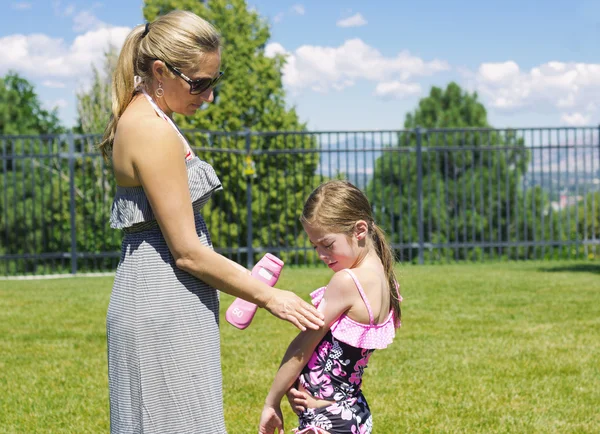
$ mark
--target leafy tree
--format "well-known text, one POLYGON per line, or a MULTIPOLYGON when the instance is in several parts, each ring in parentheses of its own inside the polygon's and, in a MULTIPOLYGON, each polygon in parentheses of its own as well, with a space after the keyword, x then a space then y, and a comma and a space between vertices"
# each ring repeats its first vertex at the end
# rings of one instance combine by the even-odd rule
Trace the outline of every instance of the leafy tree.
POLYGON ((49 111, 43 108, 36 93, 32 84, 15 72, 10 72, 4 77, 0 78, 0 135, 27 135, 50 134, 63 132, 64 128, 60 124, 56 109, 49 111))
MULTIPOLYGON (((99 135, 105 130, 111 115, 111 101, 112 78, 118 59, 117 49, 113 46, 109 46, 104 54, 104 61, 101 69, 92 64, 92 84, 88 91, 80 91, 77 95, 78 124, 76 130, 81 135, 76 138, 76 148, 82 151, 83 155, 75 159, 75 174, 74 180, 76 188, 75 204, 77 211, 77 242, 78 250, 92 253, 119 250, 119 234, 109 228, 110 199, 114 196, 115 183, 111 172, 104 159, 99 157, 99 153, 96 146, 100 139, 99 135)), ((108 263, 109 259, 95 262, 108 263)))
POLYGON ((398 252, 403 260, 414 260, 418 254, 416 248, 408 245, 419 241, 417 191, 418 157, 414 150, 419 140, 424 151, 421 155, 423 226, 424 242, 444 245, 425 254, 431 259, 480 259, 486 250, 490 254, 504 256, 509 253, 506 247, 481 249, 470 248, 468 244, 458 248, 450 248, 447 243, 468 243, 475 242, 500 243, 512 240, 517 236, 513 223, 516 204, 523 204, 518 186, 528 164, 529 156, 522 140, 509 130, 504 132, 490 130, 485 108, 478 100, 477 94, 465 92, 455 83, 450 83, 445 90, 433 86, 428 97, 423 98, 414 112, 407 114, 404 125, 405 131, 400 133, 397 142, 400 146, 391 147, 375 162, 374 177, 366 189, 371 199, 378 206, 377 213, 382 226, 392 234, 392 242, 405 245, 398 252))
POLYGON ((177 118, 178 124, 184 128, 216 131, 216 134, 188 133, 190 140, 200 151, 199 156, 214 165, 224 185, 225 193, 216 194, 204 214, 211 227, 214 242, 217 247, 232 246, 236 248, 246 244, 247 231, 246 218, 246 169, 253 169, 251 195, 252 199, 253 243, 254 247, 269 246, 282 247, 295 244, 302 231, 297 224, 303 201, 319 180, 314 174, 318 163, 317 152, 309 152, 317 147, 311 135, 285 134, 267 134, 276 131, 305 131, 305 124, 301 123, 294 108, 286 108, 281 69, 286 61, 281 55, 273 58, 265 56, 265 47, 270 37, 269 26, 255 10, 250 10, 245 0, 210 0, 203 2, 184 0, 145 0, 144 16, 149 21, 174 9, 190 10, 210 22, 221 32, 224 44, 222 59, 225 78, 215 91, 215 101, 189 118, 177 118), (247 130, 248 134, 224 136, 218 132, 237 132, 247 130), (285 152, 298 147, 306 150, 303 154, 285 152), (209 152, 214 147, 225 149, 225 152, 209 152), (265 134, 252 134, 252 132, 268 132, 265 134))
POLYGON ((82 91, 77 94, 78 125, 75 132, 86 134, 103 134, 111 115, 111 95, 112 77, 118 58, 118 52, 114 46, 110 46, 104 54, 104 62, 102 72, 93 64, 92 69, 93 79, 91 88, 87 91, 82 91))
MULTIPOLYGON (((0 254, 27 254, 54 251, 56 246, 52 245, 50 232, 61 223, 56 220, 50 221, 58 208, 58 203, 48 199, 57 195, 57 183, 60 178, 60 170, 61 162, 57 155, 60 144, 58 137, 51 135, 65 131, 59 121, 56 109, 49 111, 43 108, 32 84, 15 72, 10 72, 5 76, 0 78, 0 131, 2 151, 6 158, 0 168, 0 204, 0 228, 4 228, 0 239, 0 254)), ((35 266, 35 261, 22 260, 28 267, 35 266)), ((10 267, 12 273, 17 262, 11 262, 10 267)))
MULTIPOLYGON (((600 192, 596 191, 590 191, 582 196, 576 205, 568 206, 556 213, 554 213, 555 217, 554 232, 561 238, 555 238, 563 241, 574 240, 580 242, 600 239, 600 192)), ((580 244, 579 246, 575 246, 560 248, 560 257, 570 258, 581 257, 591 259, 596 259, 600 258, 600 252, 597 246, 580 244)))

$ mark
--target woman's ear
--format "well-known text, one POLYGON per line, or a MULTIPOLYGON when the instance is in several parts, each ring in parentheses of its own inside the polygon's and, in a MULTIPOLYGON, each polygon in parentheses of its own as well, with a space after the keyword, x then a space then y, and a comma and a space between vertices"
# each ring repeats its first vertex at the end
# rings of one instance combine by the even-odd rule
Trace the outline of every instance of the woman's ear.
POLYGON ((354 234, 359 241, 363 240, 367 237, 368 233, 368 226, 367 222, 363 220, 360 220, 356 222, 354 229, 354 234))
POLYGON ((166 66, 163 62, 159 60, 155 60, 152 65, 152 73, 154 78, 156 82, 163 82, 166 75, 166 66))

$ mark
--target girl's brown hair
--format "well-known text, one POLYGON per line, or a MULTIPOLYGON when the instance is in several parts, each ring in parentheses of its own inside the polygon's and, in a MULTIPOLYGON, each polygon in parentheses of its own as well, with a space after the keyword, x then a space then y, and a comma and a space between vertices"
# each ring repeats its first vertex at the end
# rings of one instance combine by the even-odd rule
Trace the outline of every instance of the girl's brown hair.
POLYGON ((311 193, 305 203, 302 214, 300 219, 302 223, 313 225, 340 233, 344 233, 350 236, 353 232, 357 221, 362 220, 367 222, 371 239, 375 247, 377 254, 381 260, 388 279, 390 291, 390 300, 397 323, 401 321, 401 310, 399 297, 396 289, 398 284, 394 271, 395 257, 382 229, 375 224, 370 203, 368 199, 363 192, 348 181, 338 180, 332 180, 322 184, 311 193))

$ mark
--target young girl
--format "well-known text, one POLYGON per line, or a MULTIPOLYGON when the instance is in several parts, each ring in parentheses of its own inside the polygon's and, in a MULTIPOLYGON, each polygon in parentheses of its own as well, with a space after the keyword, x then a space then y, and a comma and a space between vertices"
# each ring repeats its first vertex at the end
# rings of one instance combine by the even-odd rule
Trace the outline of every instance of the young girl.
POLYGON ((304 229, 322 261, 335 272, 328 285, 311 293, 312 302, 325 317, 325 326, 318 330, 308 330, 299 334, 289 346, 265 402, 259 429, 259 433, 283 432, 283 421, 280 405, 281 398, 292 388, 297 388, 306 399, 291 400, 299 414, 299 426, 294 433, 340 434, 345 433, 367 434, 372 432, 373 423, 369 407, 361 390, 362 376, 373 350, 387 347, 393 340, 396 328, 400 326, 400 305, 401 299, 393 269, 394 257, 382 231, 374 222, 369 201, 359 189, 345 181, 330 181, 319 186, 306 201, 301 219, 304 229))

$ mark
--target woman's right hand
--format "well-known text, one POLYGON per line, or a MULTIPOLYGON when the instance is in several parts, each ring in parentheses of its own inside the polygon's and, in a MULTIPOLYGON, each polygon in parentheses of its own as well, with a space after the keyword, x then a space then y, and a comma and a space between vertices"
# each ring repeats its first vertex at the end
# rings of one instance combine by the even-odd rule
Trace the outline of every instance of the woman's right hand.
POLYGON ((308 328, 316 330, 324 325, 323 316, 314 306, 306 302, 294 293, 290 291, 275 289, 275 293, 266 304, 265 307, 270 313, 279 318, 290 322, 303 332, 308 328))

